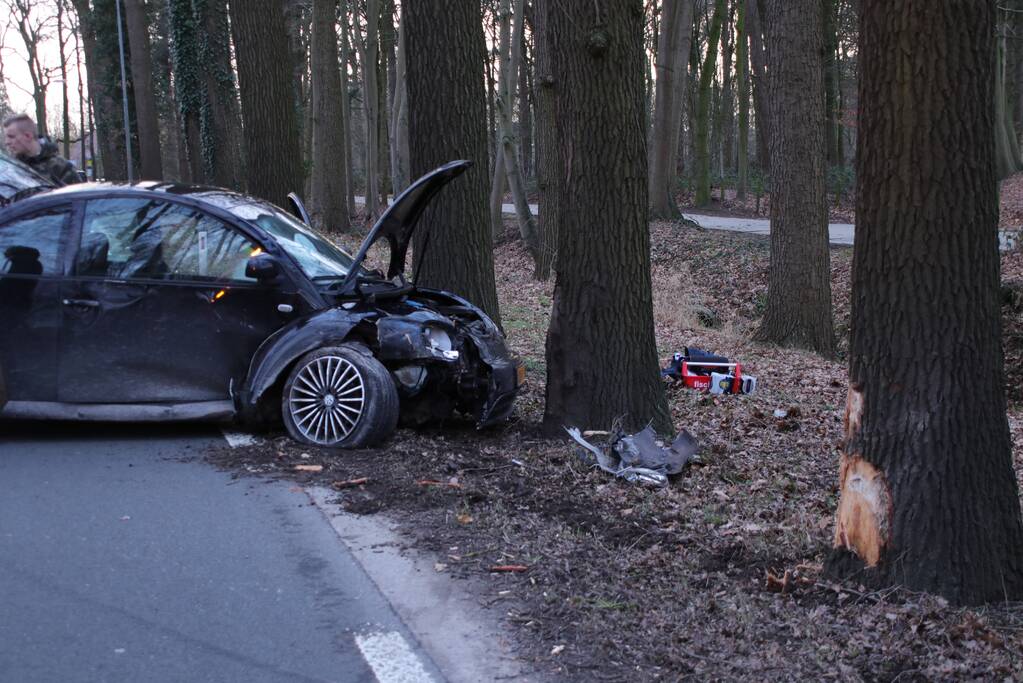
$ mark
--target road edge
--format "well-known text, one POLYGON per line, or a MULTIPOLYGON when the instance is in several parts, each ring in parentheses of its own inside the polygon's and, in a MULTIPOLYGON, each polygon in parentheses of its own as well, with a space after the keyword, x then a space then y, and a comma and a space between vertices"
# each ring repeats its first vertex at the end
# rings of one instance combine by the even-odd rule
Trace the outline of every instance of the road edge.
POLYGON ((434 559, 419 551, 407 549, 393 522, 380 515, 371 516, 350 514, 331 501, 337 497, 337 492, 323 487, 308 487, 306 493, 366 574, 392 606, 396 613, 446 679, 452 683, 474 683, 485 680, 542 681, 535 671, 526 671, 527 664, 515 657, 509 636, 500 623, 498 615, 483 609, 467 590, 457 584, 450 576, 436 571, 434 559))

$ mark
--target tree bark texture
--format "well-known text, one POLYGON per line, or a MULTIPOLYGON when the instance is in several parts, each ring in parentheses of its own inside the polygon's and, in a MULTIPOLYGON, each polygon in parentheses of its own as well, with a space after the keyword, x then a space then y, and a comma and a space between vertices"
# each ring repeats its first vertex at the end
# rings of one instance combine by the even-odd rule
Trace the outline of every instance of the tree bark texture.
POLYGON ((303 185, 303 176, 299 132, 292 80, 293 73, 285 24, 285 14, 280 0, 268 0, 262 3, 231 3, 231 27, 236 51, 244 130, 247 192, 282 206, 286 205, 288 192, 303 185))
POLYGON ((125 0, 125 9, 128 37, 131 49, 131 68, 137 117, 140 164, 140 179, 157 180, 162 179, 162 163, 159 126, 156 108, 156 100, 153 90, 153 74, 146 8, 144 0, 125 0))
POLYGON ((733 35, 734 7, 733 0, 729 0, 725 18, 724 28, 721 40, 722 80, 720 111, 721 151, 721 176, 735 168, 735 131, 733 67, 734 42, 733 35))
POLYGON ((994 3, 965 3, 948 0, 910 4, 865 0, 861 4, 857 215, 851 320, 850 379, 834 552, 827 570, 872 585, 901 584, 911 589, 938 593, 959 605, 1023 599, 1023 528, 1004 399, 997 241, 998 202, 994 144, 996 122, 992 104, 995 75, 994 3))
POLYGON ((350 227, 345 195, 344 132, 343 128, 341 82, 338 53, 338 39, 336 27, 338 0, 314 0, 312 8, 312 29, 311 44, 313 135, 312 145, 313 159, 311 183, 311 218, 317 227, 346 232, 350 227))
POLYGON ((88 0, 72 0, 79 18, 85 54, 87 78, 94 111, 96 135, 104 179, 117 181, 127 179, 122 108, 116 46, 116 19, 112 2, 97 2, 91 9, 88 0), (104 40, 98 40, 99 33, 103 34, 104 40), (114 37, 110 41, 111 31, 114 37))
POLYGON ((407 47, 407 75, 411 176, 415 178, 454 159, 471 159, 475 165, 441 192, 425 210, 414 237, 414 261, 420 264, 418 283, 454 291, 481 307, 495 320, 499 320, 490 225, 487 219, 488 165, 487 117, 484 82, 485 47, 480 3, 469 0, 418 0, 404 5, 407 47))
POLYGON ((62 103, 62 131, 61 140, 63 149, 62 156, 67 160, 70 156, 70 120, 69 101, 68 56, 66 52, 67 43, 70 38, 70 34, 66 32, 65 15, 65 3, 58 3, 56 10, 56 14, 59 60, 59 69, 61 85, 62 103))
POLYGON ((507 73, 510 59, 511 23, 510 10, 506 9, 507 0, 500 0, 495 12, 498 29, 498 42, 495 58, 497 74, 496 82, 493 87, 492 111, 495 122, 495 154, 489 202, 491 229, 495 240, 502 234, 504 225, 503 210, 504 193, 508 183, 507 172, 508 166, 505 160, 504 131, 502 121, 504 106, 502 102, 507 98, 507 73))
POLYGON ((770 172, 770 163, 769 142, 771 130, 768 107, 766 61, 763 42, 763 30, 761 22, 760 5, 764 0, 746 0, 746 21, 749 38, 750 59, 751 71, 750 71, 756 127, 757 151, 757 167, 766 172, 770 172))
POLYGON ((650 148, 649 199, 651 216, 655 218, 672 218, 680 215, 674 196, 677 174, 678 146, 681 124, 682 104, 685 92, 693 28, 694 0, 667 0, 664 4, 658 39, 656 63, 656 80, 654 114, 650 148))
POLYGON ((237 189, 241 186, 243 169, 241 116, 238 103, 238 91, 231 59, 229 20, 226 0, 193 0, 202 37, 199 47, 199 54, 203 64, 203 81, 207 106, 202 109, 201 132, 204 172, 213 183, 222 187, 237 189))
POLYGON ((380 195, 380 167, 379 160, 380 150, 379 99, 379 29, 380 7, 379 0, 366 0, 367 16, 366 35, 361 53, 364 91, 363 99, 366 123, 366 175, 365 207, 367 222, 371 223, 381 210, 380 195))
POLYGON ((398 30, 398 44, 395 59, 394 94, 390 127, 391 135, 391 153, 392 191, 396 197, 410 184, 409 171, 409 156, 407 78, 406 40, 403 20, 400 20, 398 30))
MULTIPOLYGON (((506 31, 502 30, 502 60, 501 85, 497 107, 504 162, 508 184, 511 193, 522 241, 534 261, 534 271, 539 264, 539 243, 535 221, 528 203, 519 163, 518 142, 512 120, 513 106, 517 96, 516 89, 517 75, 521 61, 522 33, 524 26, 523 0, 516 0, 514 10, 514 29, 511 33, 510 43, 503 43, 506 31)), ((512 7, 511 0, 502 0, 502 12, 507 13, 502 22, 508 22, 512 7)))
POLYGON ((737 15, 736 22, 736 79, 738 83, 739 106, 738 111, 737 194, 737 200, 745 200, 748 188, 749 168, 749 139, 750 127, 749 122, 750 100, 749 56, 748 51, 749 39, 746 27, 746 11, 745 2, 739 1, 736 7, 737 15))
POLYGON ((1021 160, 1019 146, 1012 123, 1007 88, 1006 68, 1007 64, 1006 34, 1009 29, 1006 23, 1000 22, 997 33, 997 54, 994 96, 994 106, 996 122, 996 151, 999 179, 1003 179, 1019 171, 1023 164, 1021 160))
POLYGON ((766 309, 756 337, 760 340, 812 350, 831 357, 835 350, 830 281, 830 264, 826 183, 826 167, 821 8, 820 0, 767 0, 766 4, 765 33, 767 65, 769 72, 769 116, 772 123, 770 146, 772 177, 771 218, 771 258, 766 309))
POLYGON ((695 157, 696 187, 694 201, 698 207, 710 203, 710 121, 712 85, 716 70, 719 42, 726 9, 726 0, 715 0, 713 15, 710 24, 706 52, 700 72, 700 77, 697 95, 697 107, 695 125, 695 157))
POLYGON ((837 0, 822 0, 823 18, 825 103, 826 133, 826 145, 828 164, 836 166, 841 164, 841 133, 839 99, 839 70, 837 13, 838 9, 837 0))
POLYGON ((538 204, 538 221, 537 225, 540 249, 540 255, 535 274, 536 279, 545 280, 549 278, 554 267, 557 253, 557 240, 560 207, 558 162, 560 151, 557 135, 556 102, 558 88, 554 77, 552 57, 553 46, 550 41, 549 22, 550 14, 557 0, 535 0, 534 13, 536 108, 536 141, 538 204))
POLYGON ((650 421, 659 432, 671 431, 671 421, 659 373, 653 326, 649 249, 643 38, 644 13, 641 0, 621 0, 596 6, 589 0, 559 0, 549 16, 556 82, 565 84, 558 92, 557 111, 561 188, 572 197, 572 209, 560 212, 557 278, 546 352, 548 377, 544 425, 553 434, 564 425, 607 430, 620 417, 627 429, 643 428, 650 421))
POLYGON ((346 185, 346 203, 349 216, 355 215, 355 190, 354 167, 353 139, 353 122, 352 100, 349 84, 349 62, 352 55, 350 35, 351 31, 349 17, 349 3, 344 3, 340 8, 340 41, 341 79, 343 103, 344 158, 346 185))
POLYGON ((207 182, 202 159, 201 115, 206 101, 202 81, 202 67, 199 51, 200 34, 191 0, 169 0, 170 19, 172 34, 172 53, 175 88, 182 125, 184 148, 188 161, 189 175, 192 182, 201 183, 207 182))

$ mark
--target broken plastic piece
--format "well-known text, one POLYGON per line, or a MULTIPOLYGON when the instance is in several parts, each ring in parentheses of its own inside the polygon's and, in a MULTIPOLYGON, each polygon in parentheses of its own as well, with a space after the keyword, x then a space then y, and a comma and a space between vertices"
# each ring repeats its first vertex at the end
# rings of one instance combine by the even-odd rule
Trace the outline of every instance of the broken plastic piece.
POLYGON ((593 466, 631 482, 661 487, 668 485, 667 475, 679 473, 690 462, 694 460, 699 447, 694 437, 683 429, 670 446, 662 446, 656 441, 654 430, 649 426, 635 435, 627 435, 619 431, 611 433, 612 439, 608 448, 602 449, 585 440, 580 430, 575 428, 566 428, 567 433, 594 458, 585 457, 593 466))

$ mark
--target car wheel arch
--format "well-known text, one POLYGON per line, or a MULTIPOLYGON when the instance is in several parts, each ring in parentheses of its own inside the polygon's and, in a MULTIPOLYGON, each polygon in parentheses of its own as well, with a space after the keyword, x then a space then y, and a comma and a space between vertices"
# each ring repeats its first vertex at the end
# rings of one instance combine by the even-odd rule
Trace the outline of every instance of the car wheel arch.
POLYGON ((366 343, 358 329, 360 325, 370 314, 353 314, 337 309, 329 309, 295 321, 279 330, 260 345, 250 362, 249 371, 239 396, 239 411, 243 420, 257 422, 265 421, 271 413, 267 406, 279 406, 280 390, 287 375, 302 356, 319 348, 353 342, 366 343))

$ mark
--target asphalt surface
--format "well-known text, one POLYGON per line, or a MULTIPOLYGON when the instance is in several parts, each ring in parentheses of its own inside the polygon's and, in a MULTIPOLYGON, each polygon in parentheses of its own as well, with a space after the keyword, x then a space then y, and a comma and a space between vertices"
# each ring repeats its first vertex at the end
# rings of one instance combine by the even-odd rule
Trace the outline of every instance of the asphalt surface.
POLYGON ((441 681, 442 677, 304 491, 287 482, 233 478, 201 462, 201 450, 225 443, 219 432, 211 427, 23 424, 0 423, 0 681, 155 681, 441 681))

